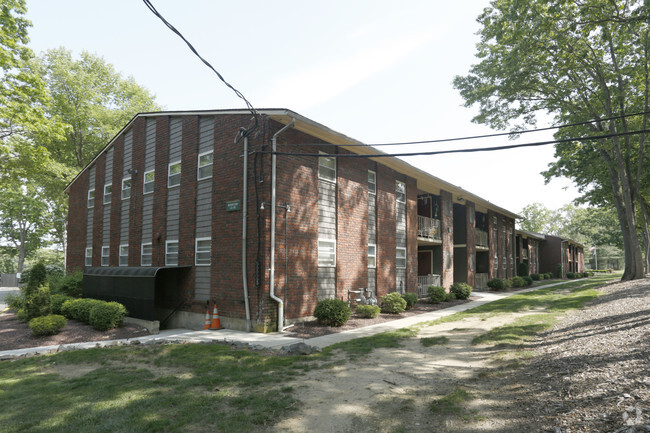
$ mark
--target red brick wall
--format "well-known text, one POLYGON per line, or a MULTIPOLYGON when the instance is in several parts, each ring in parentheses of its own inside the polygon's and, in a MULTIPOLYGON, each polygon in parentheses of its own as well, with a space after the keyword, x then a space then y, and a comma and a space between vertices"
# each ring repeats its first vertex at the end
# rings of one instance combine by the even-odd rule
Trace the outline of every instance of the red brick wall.
POLYGON ((95 203, 93 219, 93 253, 92 262, 94 267, 101 266, 101 251, 103 239, 103 195, 105 178, 106 154, 102 153, 98 158, 96 162, 95 181, 95 203))
POLYGON ((145 167, 145 118, 139 117, 133 122, 132 165, 132 183, 130 205, 129 240, 129 266, 140 266, 141 260, 142 228, 143 183, 145 167))
POLYGON ((453 226, 453 208, 452 193, 442 190, 441 191, 441 218, 442 244, 442 276, 441 274, 442 284, 445 288, 449 289, 453 283, 454 269, 453 226))
POLYGON ((407 198, 406 206, 407 254, 407 282, 406 291, 417 293, 418 284, 417 281, 418 269, 417 222, 417 198, 418 192, 416 179, 408 177, 406 178, 407 198))
POLYGON ((396 242, 395 238, 396 234, 396 197, 395 193, 396 177, 396 173, 391 169, 379 163, 377 166, 377 266, 376 270, 377 274, 377 297, 396 291, 396 242))
POLYGON ((115 139, 113 146, 113 162, 112 187, 110 217, 110 253, 109 266, 119 266, 119 260, 120 231, 121 209, 121 184, 123 176, 124 134, 115 139))
POLYGON ((152 266, 164 266, 165 260, 166 225, 167 199, 167 179, 169 159, 169 116, 161 116, 156 119, 156 142, 155 165, 154 193, 153 200, 153 213, 152 266))
POLYGON ((475 229, 476 225, 475 204, 470 201, 466 201, 466 215, 467 249, 466 247, 467 255, 467 282, 470 286, 475 287, 476 261, 476 234, 475 229))

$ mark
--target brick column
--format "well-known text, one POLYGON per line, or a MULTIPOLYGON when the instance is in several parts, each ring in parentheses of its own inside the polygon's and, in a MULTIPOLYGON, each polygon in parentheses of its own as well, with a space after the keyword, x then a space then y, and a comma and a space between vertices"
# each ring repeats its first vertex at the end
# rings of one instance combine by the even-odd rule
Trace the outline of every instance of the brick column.
POLYGON ((417 213, 417 198, 418 192, 416 179, 407 177, 406 181, 407 197, 406 209, 407 241, 407 282, 406 291, 417 293, 418 285, 417 279, 418 273, 418 255, 417 232, 418 228, 417 213))
POLYGON ((119 266, 120 223, 121 221, 121 192, 123 173, 124 139, 124 135, 122 134, 115 139, 113 146, 113 162, 112 185, 110 220, 110 232, 109 245, 110 249, 109 254, 109 266, 119 266))
POLYGON ((453 283, 454 271, 453 263, 454 259, 453 222, 453 210, 452 193, 442 190, 441 190, 441 204, 442 258, 442 284, 445 288, 449 289, 453 283))
POLYGON ((165 249, 166 231, 167 181, 169 158, 169 117, 165 116, 157 117, 156 124, 156 142, 155 165, 154 195, 153 200, 153 215, 152 266, 164 266, 165 260, 165 249))
POLYGON ((476 263, 476 234, 475 229, 476 225, 475 222, 476 218, 475 211, 475 204, 470 201, 466 201, 466 213, 467 249, 466 247, 467 255, 467 282, 470 286, 475 287, 476 263))
POLYGON ((145 166, 145 152, 146 148, 145 127, 146 117, 138 117, 134 122, 132 130, 133 131, 132 156, 132 170, 133 168, 130 206, 129 239, 129 266, 140 266, 142 235, 143 186, 145 166))
POLYGON ((67 244, 65 253, 66 255, 66 272, 72 272, 84 269, 85 258, 87 215, 88 209, 87 205, 88 199, 88 190, 89 172, 87 169, 70 187, 68 194, 68 200, 69 206, 67 224, 67 244))
POLYGON ((93 267, 97 267, 101 266, 101 251, 103 239, 103 195, 105 178, 106 158, 106 153, 102 153, 98 158, 96 162, 95 181, 95 200, 93 220, 93 244, 92 261, 93 267))

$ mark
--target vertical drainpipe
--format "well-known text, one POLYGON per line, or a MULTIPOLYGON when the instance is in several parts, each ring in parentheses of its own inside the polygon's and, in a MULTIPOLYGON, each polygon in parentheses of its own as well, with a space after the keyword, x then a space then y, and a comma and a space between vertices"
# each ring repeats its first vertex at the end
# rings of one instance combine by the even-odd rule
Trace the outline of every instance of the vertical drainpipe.
POLYGON ((287 129, 292 128, 295 122, 295 117, 290 122, 273 135, 272 140, 272 166, 271 205, 271 223, 270 256, 270 281, 269 286, 270 292, 270 296, 278 305, 278 332, 282 331, 284 327, 284 304, 281 298, 275 295, 275 252, 276 222, 276 173, 277 157, 275 153, 277 144, 277 137, 287 129))
POLYGON ((244 152, 243 155, 243 176, 242 221, 242 276, 244 296, 246 320, 246 331, 251 333, 251 326, 247 273, 247 182, 248 160, 248 136, 244 134, 243 141, 244 152))

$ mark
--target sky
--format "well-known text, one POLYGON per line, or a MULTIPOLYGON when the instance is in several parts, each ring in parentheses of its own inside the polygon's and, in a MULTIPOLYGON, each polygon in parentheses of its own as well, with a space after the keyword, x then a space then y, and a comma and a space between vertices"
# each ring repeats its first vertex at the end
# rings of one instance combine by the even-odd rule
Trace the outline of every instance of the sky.
MULTIPOLYGON (((476 19, 489 4, 488 0, 466 0, 459 2, 421 0, 339 0, 317 1, 287 0, 272 2, 261 0, 220 1, 216 0, 150 0, 154 5, 236 89, 243 93, 255 108, 288 108, 334 130, 368 144, 429 140, 487 134, 499 132, 471 122, 478 109, 464 107, 462 98, 452 84, 454 76, 467 74, 475 59, 478 25, 476 19)), ((166 110, 188 110, 245 108, 245 104, 190 52, 186 45, 149 11, 143 2, 135 0, 90 1, 86 0, 27 0, 27 18, 32 21, 29 46, 38 54, 52 48, 65 47, 77 55, 84 50, 101 56, 117 70, 150 90, 166 110)), ((569 179, 555 179, 546 185, 541 174, 555 157, 553 145, 505 151, 403 158, 410 164, 515 213, 535 201, 555 210, 579 196, 569 179)), ((502 145, 551 139, 549 133, 528 134, 514 142, 504 138, 382 148, 386 152, 412 152, 502 145)), ((547 119, 537 126, 549 126, 547 119)))

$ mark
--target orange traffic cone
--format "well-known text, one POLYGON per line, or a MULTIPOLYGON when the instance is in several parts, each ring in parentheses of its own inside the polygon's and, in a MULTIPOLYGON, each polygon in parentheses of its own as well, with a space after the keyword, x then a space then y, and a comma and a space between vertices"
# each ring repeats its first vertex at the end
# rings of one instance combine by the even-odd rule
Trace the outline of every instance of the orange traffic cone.
POLYGON ((206 330, 210 329, 211 321, 210 313, 208 307, 206 310, 205 322, 204 323, 204 330, 206 330))
POLYGON ((209 329, 214 330, 222 329, 221 328, 221 327, 219 315, 216 303, 214 305, 212 317, 211 325, 209 329))

